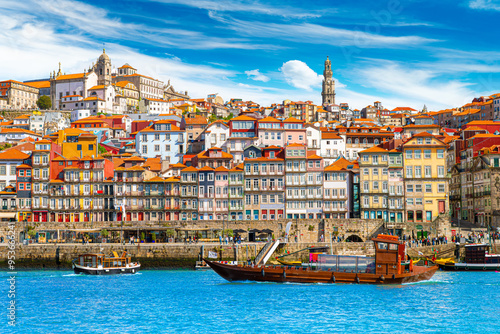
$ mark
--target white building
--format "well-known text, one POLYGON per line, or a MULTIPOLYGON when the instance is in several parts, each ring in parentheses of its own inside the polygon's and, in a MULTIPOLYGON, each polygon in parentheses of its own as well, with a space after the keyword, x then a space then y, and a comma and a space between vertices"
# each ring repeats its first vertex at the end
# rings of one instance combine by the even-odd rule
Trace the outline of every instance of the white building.
POLYGON ((139 107, 141 111, 144 111, 148 113, 153 115, 168 114, 170 109, 169 107, 170 105, 169 101, 168 101, 161 99, 148 98, 146 99, 142 99, 139 103, 139 107))
POLYGON ((33 115, 29 117, 29 130, 40 134, 44 134, 45 133, 44 129, 45 121, 45 115, 33 115))
POLYGON ((348 169, 353 163, 343 158, 340 158, 324 169, 323 196, 323 212, 325 218, 350 218, 350 212, 352 212, 352 197, 351 192, 353 179, 352 172, 348 169))
POLYGON ((43 138, 41 137, 43 136, 32 131, 19 128, 3 128, 1 129, 0 130, 0 142, 6 142, 13 143, 18 142, 24 139, 29 137, 35 140, 43 138))
POLYGON ((77 109, 71 111, 71 115, 70 119, 72 123, 73 122, 89 117, 91 115, 91 111, 87 109, 77 109))
POLYGON ((185 130, 181 130, 178 126, 174 125, 170 120, 157 121, 153 126, 140 130, 136 135, 136 151, 144 158, 160 157, 164 160, 171 164, 181 162, 187 146, 187 137, 185 134, 185 130))
POLYGON ((310 124, 306 124, 305 126, 306 130, 306 134, 307 148, 310 151, 315 151, 319 153, 321 142, 322 137, 321 136, 321 132, 320 128, 314 125, 310 124))
POLYGON ((14 148, 0 152, 0 191, 4 190, 6 186, 12 185, 12 186, 16 187, 16 167, 23 164, 28 163, 30 159, 30 155, 24 153, 14 148))
POLYGON ((321 135, 320 152, 320 156, 324 158, 325 167, 331 164, 335 161, 341 156, 345 156, 346 147, 345 142, 345 138, 340 135, 336 133, 330 132, 323 132, 321 135))
POLYGON ((205 141, 204 150, 207 150, 213 147, 220 147, 223 151, 227 152, 227 141, 230 132, 228 124, 220 120, 218 120, 208 125, 204 131, 204 135, 205 141))

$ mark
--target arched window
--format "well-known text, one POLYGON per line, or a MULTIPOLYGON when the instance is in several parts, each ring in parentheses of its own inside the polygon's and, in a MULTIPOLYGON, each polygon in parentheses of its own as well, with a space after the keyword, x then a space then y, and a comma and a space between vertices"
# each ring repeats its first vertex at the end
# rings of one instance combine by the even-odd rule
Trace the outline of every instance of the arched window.
POLYGON ((379 140, 378 139, 374 139, 374 144, 377 145, 379 144, 379 140))
POLYGON ((347 140, 347 144, 351 144, 352 142, 351 138, 348 138, 347 140))
POLYGON ((356 138, 355 140, 355 144, 359 144, 359 138, 356 138))
POLYGON ((368 142, 366 138, 363 139, 363 144, 367 144, 368 142))

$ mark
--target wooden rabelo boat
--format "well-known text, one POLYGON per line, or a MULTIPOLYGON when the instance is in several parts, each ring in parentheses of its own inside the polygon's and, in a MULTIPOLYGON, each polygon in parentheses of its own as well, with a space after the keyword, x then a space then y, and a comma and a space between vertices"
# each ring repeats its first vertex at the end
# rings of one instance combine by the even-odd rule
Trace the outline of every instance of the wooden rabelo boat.
POLYGON ((465 245, 465 262, 457 262, 439 263, 440 269, 447 271, 500 271, 500 254, 490 254, 489 252, 490 246, 487 244, 471 244, 469 245, 465 245))
POLYGON ((80 255, 72 261, 73 269, 76 274, 101 275, 124 274, 133 274, 138 272, 140 268, 140 263, 131 261, 131 256, 124 251, 120 257, 116 252, 113 252, 114 257, 107 257, 101 253, 92 253, 80 255))
POLYGON ((272 266, 230 265, 205 260, 210 267, 223 278, 229 281, 258 281, 281 282, 314 283, 357 283, 380 284, 397 284, 415 282, 430 279, 438 269, 438 265, 426 266, 415 266, 412 261, 402 261, 405 256, 405 244, 399 242, 398 237, 380 234, 375 238, 371 239, 375 242, 375 257, 357 256, 349 256, 318 254, 318 262, 300 266, 272 266))

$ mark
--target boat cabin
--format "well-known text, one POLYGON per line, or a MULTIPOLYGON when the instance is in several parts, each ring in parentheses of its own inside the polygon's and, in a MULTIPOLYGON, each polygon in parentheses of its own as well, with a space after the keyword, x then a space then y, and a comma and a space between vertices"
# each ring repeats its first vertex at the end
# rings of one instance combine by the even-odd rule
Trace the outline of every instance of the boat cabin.
MULTIPOLYGON (((393 274, 400 274, 402 270, 401 265, 404 258, 405 260, 405 244, 399 242, 399 238, 397 236, 385 235, 379 234, 377 237, 372 239, 375 245, 375 250, 376 274, 386 275, 393 274)), ((409 270, 410 269, 405 267, 403 271, 409 270)))
POLYGON ((107 257, 101 253, 96 253, 79 255, 78 259, 76 263, 81 266, 92 268, 108 268, 125 267, 126 265, 131 263, 131 256, 125 252, 124 251, 120 257, 116 252, 113 252, 114 257, 107 257))
POLYGON ((489 254, 489 244, 472 244, 470 245, 465 245, 465 263, 469 263, 471 264, 475 263, 480 264, 496 264, 500 263, 500 254, 489 254))

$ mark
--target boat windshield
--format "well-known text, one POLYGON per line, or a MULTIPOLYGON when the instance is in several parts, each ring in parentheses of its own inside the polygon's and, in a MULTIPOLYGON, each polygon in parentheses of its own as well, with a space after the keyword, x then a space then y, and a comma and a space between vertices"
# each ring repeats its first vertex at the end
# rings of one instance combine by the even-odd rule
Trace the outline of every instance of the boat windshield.
POLYGON ((329 270, 337 272, 360 273, 375 273, 375 257, 353 256, 330 255, 324 254, 319 254, 317 263, 318 269, 325 270, 329 270))

